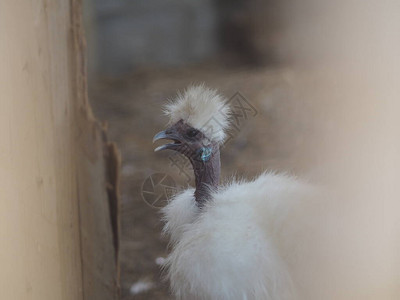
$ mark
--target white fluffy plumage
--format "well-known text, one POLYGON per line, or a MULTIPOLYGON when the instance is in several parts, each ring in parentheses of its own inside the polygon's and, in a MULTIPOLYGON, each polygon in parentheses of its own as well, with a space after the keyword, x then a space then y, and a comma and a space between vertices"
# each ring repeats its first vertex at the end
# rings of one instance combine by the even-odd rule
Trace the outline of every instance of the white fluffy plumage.
MULTIPOLYGON (((210 198, 201 209, 196 203, 193 187, 176 194, 163 210, 165 224, 164 233, 170 237, 171 252, 167 258, 164 267, 174 295, 179 299, 208 300, 295 300, 297 286, 294 282, 290 266, 303 246, 301 242, 305 240, 297 237, 298 228, 308 221, 304 211, 316 194, 312 186, 289 175, 266 172, 250 182, 234 180, 212 191, 210 198)), ((227 116, 229 109, 217 93, 202 86, 188 88, 174 103, 169 104, 166 111, 170 115, 172 123, 182 119, 200 130, 212 115, 218 119, 218 134, 214 139, 222 142, 228 123, 227 116)))
POLYGON ((226 105, 226 100, 213 89, 208 88, 203 85, 196 85, 188 88, 182 93, 178 93, 178 97, 164 107, 164 112, 170 119, 170 124, 175 123, 180 120, 184 121, 188 124, 197 129, 202 131, 209 139, 221 143, 225 140, 225 131, 229 124, 228 118, 230 109, 228 105, 226 105))
POLYGON ((314 192, 312 187, 290 176, 271 173, 264 173, 253 181, 247 182, 233 181, 212 194, 212 201, 200 210, 195 204, 193 189, 188 189, 175 196, 163 210, 165 222, 164 232, 171 237, 172 251, 168 257, 165 265, 173 293, 178 299, 219 300, 262 300, 284 300, 295 299, 296 292, 289 273, 286 258, 291 255, 296 247, 291 239, 298 223, 292 223, 298 209, 298 204, 311 198, 314 192))

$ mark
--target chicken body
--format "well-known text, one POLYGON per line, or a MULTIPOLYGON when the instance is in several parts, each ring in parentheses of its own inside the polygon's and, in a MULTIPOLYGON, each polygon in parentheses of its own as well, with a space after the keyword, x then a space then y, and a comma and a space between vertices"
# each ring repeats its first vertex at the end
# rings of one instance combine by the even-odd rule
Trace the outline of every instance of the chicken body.
POLYGON ((175 196, 163 210, 165 222, 164 232, 171 237, 172 251, 166 261, 167 272, 173 292, 178 299, 224 300, 247 299, 284 300, 295 299, 296 293, 290 274, 290 263, 296 254, 296 235, 298 224, 292 222, 298 220, 299 204, 314 198, 315 191, 311 186, 289 176, 270 173, 264 173, 253 181, 247 182, 231 182, 212 194, 212 199, 200 210, 197 206, 193 195, 195 189, 188 189, 175 196))

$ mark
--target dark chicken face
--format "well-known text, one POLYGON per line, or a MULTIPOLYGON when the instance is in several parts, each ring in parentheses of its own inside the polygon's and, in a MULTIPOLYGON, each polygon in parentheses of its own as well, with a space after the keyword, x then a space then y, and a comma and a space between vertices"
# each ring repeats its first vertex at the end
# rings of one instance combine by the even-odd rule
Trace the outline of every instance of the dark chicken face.
POLYGON ((210 140, 199 130, 194 128, 187 124, 182 120, 180 120, 175 124, 165 130, 160 132, 154 136, 153 141, 154 142, 158 140, 165 139, 172 140, 174 143, 169 143, 158 147, 154 150, 155 152, 168 149, 176 151, 184 155, 190 159, 194 159, 198 160, 207 161, 212 153, 212 144, 210 140))

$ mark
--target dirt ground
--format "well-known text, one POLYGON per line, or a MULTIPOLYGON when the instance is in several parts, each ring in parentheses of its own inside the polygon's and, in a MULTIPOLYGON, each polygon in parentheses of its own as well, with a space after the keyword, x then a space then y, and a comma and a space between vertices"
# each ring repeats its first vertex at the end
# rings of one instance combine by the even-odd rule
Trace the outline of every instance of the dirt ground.
POLYGON ((222 150, 222 180, 234 176, 243 177, 250 177, 266 169, 281 170, 292 172, 300 172, 302 165, 296 163, 295 149, 302 141, 301 136, 294 136, 289 133, 291 128, 305 125, 301 122, 293 123, 291 115, 301 115, 301 110, 296 103, 291 91, 291 82, 292 72, 288 69, 226 69, 219 66, 204 66, 198 67, 165 70, 147 69, 123 78, 100 80, 90 87, 90 98, 96 114, 100 120, 107 121, 109 128, 109 138, 117 143, 122 154, 121 221, 120 255, 122 299, 173 299, 169 294, 167 283, 162 280, 162 272, 159 264, 167 254, 167 241, 161 235, 162 223, 160 219, 159 202, 152 206, 147 203, 141 188, 148 177, 155 173, 167 174, 179 189, 188 185, 187 174, 191 174, 190 168, 173 166, 171 162, 171 153, 154 153, 152 141, 154 134, 163 129, 167 122, 166 117, 162 115, 162 106, 167 99, 173 98, 177 91, 183 89, 190 84, 203 82, 208 86, 219 89, 231 101, 231 105, 238 107, 237 103, 249 109, 239 110, 235 129, 231 131, 231 138, 222 150))

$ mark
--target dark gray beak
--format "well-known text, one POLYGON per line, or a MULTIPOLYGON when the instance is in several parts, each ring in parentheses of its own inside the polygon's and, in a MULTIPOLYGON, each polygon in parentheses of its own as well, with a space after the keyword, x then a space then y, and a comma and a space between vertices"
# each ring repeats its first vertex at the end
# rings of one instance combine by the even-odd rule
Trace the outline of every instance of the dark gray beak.
POLYGON ((170 143, 157 147, 154 151, 156 152, 167 149, 174 150, 178 150, 182 144, 181 141, 181 137, 176 133, 170 129, 167 129, 156 134, 153 139, 153 143, 156 141, 163 139, 168 139, 174 141, 174 143, 170 143))

